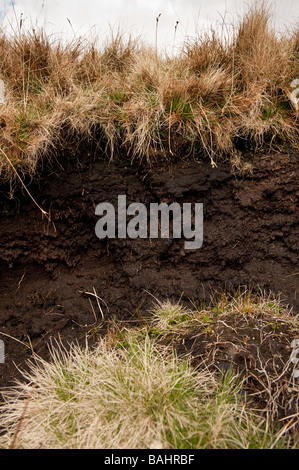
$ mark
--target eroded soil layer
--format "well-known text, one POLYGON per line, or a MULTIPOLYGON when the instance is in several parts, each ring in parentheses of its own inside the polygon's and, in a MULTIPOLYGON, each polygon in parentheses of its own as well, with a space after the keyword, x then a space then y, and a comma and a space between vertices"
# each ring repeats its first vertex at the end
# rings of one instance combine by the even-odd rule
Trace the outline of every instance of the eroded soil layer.
POLYGON ((64 163, 64 170, 57 169, 40 181, 39 187, 30 186, 31 194, 39 205, 50 214, 50 222, 30 198, 17 193, 12 202, 2 193, 0 225, 0 272, 1 286, 0 309, 0 337, 5 343, 5 364, 0 364, 0 386, 7 385, 18 373, 16 366, 22 365, 31 353, 31 348, 45 356, 49 339, 59 335, 67 341, 83 339, 88 331, 91 337, 97 317, 132 320, 148 314, 155 297, 160 300, 181 298, 182 302, 209 300, 210 291, 242 285, 257 287, 278 293, 298 314, 299 306, 298 254, 299 250, 299 212, 298 208, 299 186, 298 155, 291 151, 284 154, 277 154, 258 159, 252 174, 234 174, 229 165, 224 163, 213 169, 209 163, 176 163, 169 169, 127 167, 121 164, 109 164, 102 160, 78 164, 75 158, 64 163), (95 234, 95 206, 101 202, 110 202, 117 207, 117 195, 127 194, 127 203, 142 202, 147 206, 152 202, 204 202, 204 238, 202 248, 192 251, 184 250, 184 239, 98 239, 95 234), (95 293, 101 298, 101 313, 96 302, 95 293))

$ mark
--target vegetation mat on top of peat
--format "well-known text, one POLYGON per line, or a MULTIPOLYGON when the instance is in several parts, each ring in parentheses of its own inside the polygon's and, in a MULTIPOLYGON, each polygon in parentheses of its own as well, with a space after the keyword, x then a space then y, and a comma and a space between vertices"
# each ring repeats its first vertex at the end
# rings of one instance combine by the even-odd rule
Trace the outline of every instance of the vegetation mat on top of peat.
POLYGON ((182 156, 200 160, 205 155, 209 155, 213 166, 220 156, 231 158, 233 163, 238 160, 238 149, 247 146, 254 148, 276 143, 281 149, 286 145, 298 146, 298 99, 293 85, 299 77, 299 40, 298 29, 279 36, 271 26, 269 10, 262 4, 255 4, 232 29, 230 35, 213 31, 193 39, 189 38, 176 55, 170 57, 146 46, 140 40, 124 39, 119 31, 103 46, 85 39, 77 39, 67 44, 54 37, 48 37, 44 31, 19 29, 11 35, 4 31, 0 32, 0 75, 5 87, 5 100, 0 106, 0 181, 18 180, 27 175, 35 176, 43 161, 75 147, 82 140, 92 141, 103 148, 110 159, 122 152, 130 162, 143 159, 150 163, 182 156))

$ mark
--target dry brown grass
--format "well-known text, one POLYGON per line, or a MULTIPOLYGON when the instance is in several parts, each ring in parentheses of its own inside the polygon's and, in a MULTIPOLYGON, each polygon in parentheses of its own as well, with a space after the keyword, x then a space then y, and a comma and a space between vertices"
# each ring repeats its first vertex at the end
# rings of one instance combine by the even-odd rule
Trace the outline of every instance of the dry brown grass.
POLYGON ((18 31, 10 36, 2 30, 0 34, 0 78, 5 82, 6 102, 0 106, 1 151, 0 164, 1 181, 15 178, 17 173, 34 175, 40 160, 67 145, 70 135, 78 140, 98 136, 106 146, 107 154, 112 158, 118 150, 127 152, 129 159, 136 158, 154 162, 159 158, 170 158, 174 155, 190 155, 198 159, 208 154, 213 164, 218 157, 234 154, 237 141, 243 140, 255 147, 277 139, 281 142, 298 145, 297 119, 299 113, 291 99, 291 82, 299 76, 299 52, 298 29, 279 37, 272 29, 269 20, 271 15, 263 5, 253 7, 233 28, 229 39, 214 32, 187 41, 175 57, 157 56, 155 48, 146 47, 140 40, 124 39, 119 31, 102 48, 95 42, 78 39, 66 45, 54 37, 46 36, 43 31, 18 31))

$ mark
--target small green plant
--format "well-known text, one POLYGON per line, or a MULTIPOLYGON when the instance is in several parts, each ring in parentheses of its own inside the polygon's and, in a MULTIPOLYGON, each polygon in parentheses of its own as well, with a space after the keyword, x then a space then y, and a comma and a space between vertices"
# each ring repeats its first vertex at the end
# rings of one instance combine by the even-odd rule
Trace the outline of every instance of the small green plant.
POLYGON ((213 316, 209 313, 211 312, 205 311, 201 312, 200 311, 199 317, 202 322, 205 323, 209 324, 209 323, 213 322, 213 316))
POLYGON ((173 303, 168 300, 164 302, 157 302, 157 303, 152 312, 152 320, 153 324, 158 331, 165 331, 168 329, 172 329, 175 325, 180 325, 187 322, 191 319, 191 312, 187 310, 183 307, 181 303, 173 303))
POLYGON ((280 325, 275 322, 271 322, 270 325, 271 329, 275 332, 279 332, 280 330, 280 325))
POLYGON ((174 94, 169 100, 166 105, 166 113, 171 115, 173 113, 176 115, 179 120, 188 121, 192 120, 193 118, 192 104, 185 98, 182 96, 178 94, 174 94))

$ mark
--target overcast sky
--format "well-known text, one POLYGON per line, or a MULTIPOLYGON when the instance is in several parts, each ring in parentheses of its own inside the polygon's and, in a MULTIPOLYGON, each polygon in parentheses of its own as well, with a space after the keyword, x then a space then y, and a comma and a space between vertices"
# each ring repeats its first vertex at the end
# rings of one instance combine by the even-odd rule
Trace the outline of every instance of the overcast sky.
MULTIPOLYGON (((180 44, 186 36, 193 36, 211 24, 215 26, 220 24, 224 15, 226 22, 230 23, 232 18, 246 9, 246 5, 250 4, 250 0, 245 3, 239 0, 14 0, 14 8, 10 0, 0 0, 0 12, 3 24, 13 24, 14 28, 21 18, 24 25, 38 24, 45 27, 50 32, 54 32, 67 37, 72 37, 74 33, 78 36, 88 33, 99 34, 100 39, 107 37, 110 27, 115 31, 119 27, 135 36, 142 35, 143 40, 151 44, 155 43, 156 16, 160 14, 158 33, 158 47, 172 47, 174 39, 175 23, 179 21, 176 34, 176 46, 180 44)), ((298 24, 299 16, 299 0, 272 0, 271 5, 276 28, 280 30, 298 24)))

